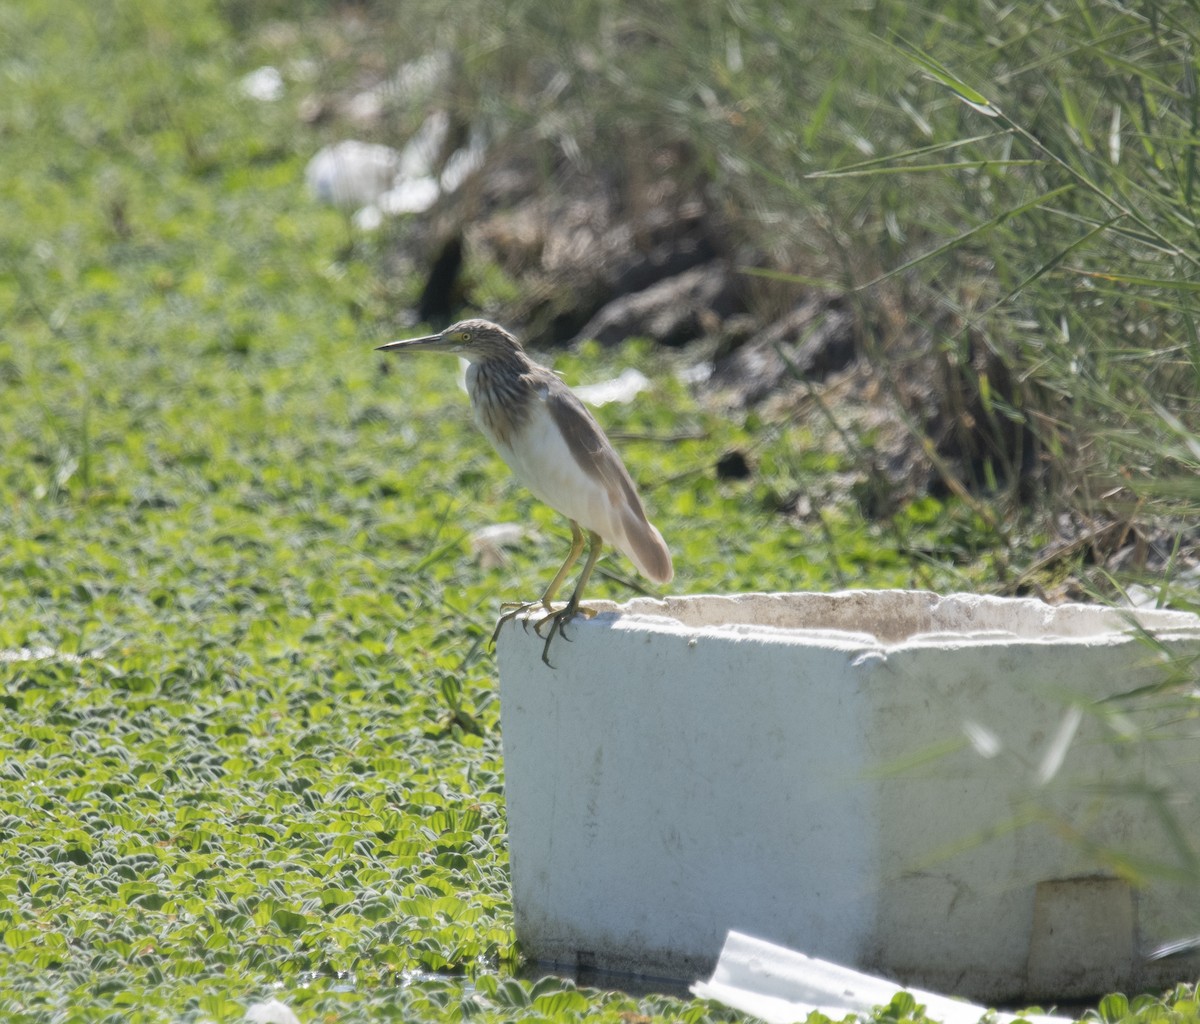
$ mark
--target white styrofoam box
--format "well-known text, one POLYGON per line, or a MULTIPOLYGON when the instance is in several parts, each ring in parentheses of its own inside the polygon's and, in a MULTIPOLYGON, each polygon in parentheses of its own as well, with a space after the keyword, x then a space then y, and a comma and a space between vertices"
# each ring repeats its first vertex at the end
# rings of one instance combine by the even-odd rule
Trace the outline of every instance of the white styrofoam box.
POLYGON ((1182 718, 1187 685, 1113 704, 1107 698, 1162 681, 1174 658, 1200 653, 1200 618, 1189 614, 904 591, 855 591, 830 594, 754 594, 593 603, 599 614, 570 623, 542 664, 543 641, 519 620, 504 627, 498 643, 514 910, 519 944, 532 959, 688 978, 711 971, 730 929, 909 983, 989 1000, 1066 997, 1170 981, 1200 967, 1200 960, 1147 963, 1141 953, 1156 943, 1200 931, 1200 890, 1155 873, 1136 889, 1111 855, 1118 851, 1130 866, 1181 864, 1160 812, 1167 809, 1200 851, 1200 728, 1182 718))

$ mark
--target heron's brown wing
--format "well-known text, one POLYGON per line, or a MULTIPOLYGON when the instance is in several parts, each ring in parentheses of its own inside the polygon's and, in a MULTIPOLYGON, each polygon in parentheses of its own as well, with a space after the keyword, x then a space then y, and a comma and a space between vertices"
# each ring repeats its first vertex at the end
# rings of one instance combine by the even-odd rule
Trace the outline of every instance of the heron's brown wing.
POLYGON ((555 376, 552 381, 542 382, 546 388, 546 406, 575 460, 588 475, 603 482, 615 507, 620 508, 630 555, 647 577, 657 582, 668 582, 673 574, 670 553, 657 529, 650 524, 635 486, 624 464, 590 412, 565 384, 555 376))

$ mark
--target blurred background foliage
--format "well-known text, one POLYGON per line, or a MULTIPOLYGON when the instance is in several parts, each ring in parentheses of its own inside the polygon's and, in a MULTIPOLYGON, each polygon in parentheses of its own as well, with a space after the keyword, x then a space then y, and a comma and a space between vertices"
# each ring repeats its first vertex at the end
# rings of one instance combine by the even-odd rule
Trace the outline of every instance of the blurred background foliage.
MULTIPOLYGON (((937 493, 975 501, 1001 549, 1049 538, 1101 568, 1162 573, 1176 548, 1190 549, 1196 498, 1197 254, 1193 198, 1197 183, 1196 11, 1191 3, 874 3, 835 5, 703 0, 694 4, 583 3, 558 12, 533 3, 464 3, 450 19, 436 5, 406 4, 402 19, 386 3, 355 8, 365 27, 350 50, 350 61, 321 60, 332 93, 369 66, 435 53, 448 55, 454 71, 434 103, 451 107, 462 125, 485 125, 496 148, 538 155, 549 189, 566 175, 592 175, 631 206, 644 202, 664 145, 676 147, 670 174, 703 194, 727 256, 754 278, 755 311, 769 320, 809 291, 837 295, 852 307, 859 353, 876 368, 879 402, 890 405, 933 465, 937 493)), ((418 106, 388 110, 377 126, 380 138, 402 141, 428 111, 418 106)), ((262 10, 227 6, 232 22, 261 24, 262 10)), ((308 8, 315 24, 337 22, 347 8, 308 8)), ((1089 576, 1083 589, 1114 590, 1106 572, 1089 576)), ((1018 590, 1030 580, 1019 573, 1004 584, 1018 590)))

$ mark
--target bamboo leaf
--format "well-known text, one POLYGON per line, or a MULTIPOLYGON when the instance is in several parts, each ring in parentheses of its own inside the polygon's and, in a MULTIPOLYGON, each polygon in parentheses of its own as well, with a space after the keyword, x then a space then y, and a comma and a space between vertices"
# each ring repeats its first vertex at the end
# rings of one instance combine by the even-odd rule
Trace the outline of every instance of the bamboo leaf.
POLYGON ((933 58, 921 52, 910 44, 906 43, 896 49, 925 72, 928 76, 947 88, 960 100, 978 112, 989 117, 997 117, 1000 112, 984 95, 966 84, 933 58))

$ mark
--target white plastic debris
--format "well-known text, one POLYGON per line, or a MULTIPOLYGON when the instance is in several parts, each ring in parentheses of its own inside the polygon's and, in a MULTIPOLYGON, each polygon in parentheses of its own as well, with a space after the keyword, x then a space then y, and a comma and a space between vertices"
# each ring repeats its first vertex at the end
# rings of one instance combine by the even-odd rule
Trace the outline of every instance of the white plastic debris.
POLYGON ((704 360, 678 370, 676 375, 678 380, 682 383, 690 386, 703 384, 711 378, 714 372, 714 363, 710 360, 704 360))
POLYGON ((379 197, 376 205, 381 213, 388 216, 393 216, 405 213, 417 213, 424 212, 432 207, 440 196, 440 190, 436 179, 427 176, 400 180, 390 189, 379 197))
POLYGON ((400 166, 397 173, 398 180, 432 177, 437 160, 445 145, 450 129, 450 119, 448 113, 439 110, 430 114, 401 150, 400 166))
POLYGON ((262 102, 275 102, 282 98, 284 91, 284 83, 283 78, 279 70, 272 66, 263 66, 245 75, 240 82, 240 88, 243 94, 249 98, 262 102))
POLYGON ((650 380, 636 368, 630 367, 624 370, 615 378, 589 385, 584 385, 574 388, 575 393, 582 401, 593 406, 600 406, 614 402, 629 403, 636 395, 650 388, 650 380))
POLYGON ((370 126, 381 120, 387 95, 376 87, 359 93, 352 97, 346 104, 343 112, 348 120, 360 126, 370 126))
POLYGON ((360 124, 376 124, 387 105, 415 104, 435 90, 445 85, 451 73, 453 60, 447 51, 436 51, 402 66, 394 76, 384 82, 354 96, 348 103, 344 112, 349 119, 360 124))
POLYGON ((300 1024, 299 1019, 289 1006, 276 999, 272 999, 253 1004, 247 1008, 245 1020, 253 1024, 300 1024))
POLYGON ((368 233, 378 230, 382 225, 384 216, 379 207, 373 204, 369 204, 354 212, 352 219, 352 223, 357 230, 368 233))
POLYGON ((451 154, 439 176, 436 165, 449 136, 451 125, 449 115, 442 111, 434 111, 400 151, 381 145, 348 140, 323 148, 310 160, 305 173, 309 189, 317 199, 346 210, 354 210, 354 226, 367 231, 378 229, 385 218, 405 214, 423 213, 433 207, 440 197, 455 192, 467 178, 483 165, 487 145, 481 132, 473 131, 466 145, 451 154))
POLYGON ((312 194, 319 200, 342 209, 353 210, 372 204, 392 187, 400 165, 400 154, 391 147, 354 140, 345 140, 321 149, 309 162, 305 171, 306 183, 312 194))
POLYGON ((711 999, 774 1024, 791 1024, 805 1020, 811 1012, 819 1012, 837 1022, 850 1013, 867 1019, 876 1007, 888 1005, 899 991, 907 991, 925 1008, 928 1019, 944 1024, 977 1024, 985 1017, 995 1024, 1022 1020, 1037 1024, 1069 1024, 1071 1018, 1039 1015, 1023 1016, 992 1011, 984 1007, 936 993, 910 988, 824 960, 819 959, 731 930, 727 935, 717 966, 708 982, 698 981, 691 986, 692 993, 700 998, 711 999))
POLYGON ((443 191, 434 172, 437 160, 444 146, 450 130, 450 118, 443 110, 430 114, 398 154, 397 164, 388 188, 373 199, 373 207, 360 210, 355 219, 356 225, 367 230, 378 228, 384 218, 409 213, 422 213, 432 208, 443 191))
POLYGON ((454 192, 476 171, 483 166, 486 153, 486 141, 482 133, 472 129, 467 144, 454 152, 447 161, 440 178, 440 185, 443 192, 450 194, 454 192))
POLYGON ((497 523, 475 530, 469 537, 469 545, 474 556, 483 569, 494 568, 506 562, 505 549, 516 547, 532 531, 518 523, 497 523))

